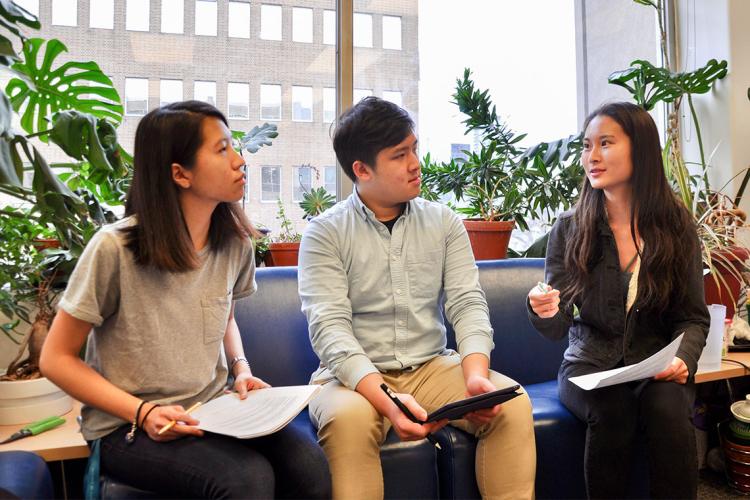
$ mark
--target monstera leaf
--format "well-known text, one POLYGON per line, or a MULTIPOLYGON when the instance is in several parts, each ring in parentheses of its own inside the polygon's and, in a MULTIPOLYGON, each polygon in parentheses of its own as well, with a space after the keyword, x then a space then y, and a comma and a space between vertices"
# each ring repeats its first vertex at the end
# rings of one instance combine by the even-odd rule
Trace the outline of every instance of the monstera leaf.
MULTIPOLYGON (((15 35, 22 40, 26 39, 16 25, 21 24, 34 29, 39 29, 41 26, 37 18, 27 11, 10 0, 0 0, 0 26, 1 26, 15 35)), ((0 33, 0 65, 9 66, 19 58, 14 49, 11 40, 0 33)))
POLYGON ((651 110, 659 102, 672 102, 686 94, 699 94, 708 93, 715 81, 725 77, 727 73, 727 62, 711 59, 702 67, 690 72, 678 73, 672 73, 665 68, 656 67, 647 61, 641 60, 632 61, 630 68, 612 73, 608 78, 608 82, 623 87, 631 93, 635 101, 646 110, 651 110))
POLYGON ((59 111, 72 109, 117 123, 122 120, 123 108, 120 102, 120 98, 111 81, 94 62, 66 62, 53 70, 53 64, 58 56, 68 50, 60 40, 53 39, 46 42, 46 49, 41 61, 37 61, 46 40, 34 38, 26 41, 23 48, 24 61, 13 64, 14 69, 27 75, 33 82, 35 89, 20 79, 14 78, 7 85, 6 92, 9 96, 14 109, 21 114, 21 125, 26 132, 33 134, 46 131, 49 127, 49 117, 59 111))
POLYGON ((278 134, 276 125, 265 123, 263 125, 254 127, 248 133, 241 137, 240 141, 243 149, 252 154, 256 153, 262 146, 270 146, 272 143, 271 139, 276 138, 278 134))
POLYGON ((23 170, 21 162, 16 163, 11 152, 11 141, 13 137, 11 129, 11 125, 12 111, 10 103, 4 93, 0 93, 0 185, 8 184, 12 186, 20 187, 22 183, 23 170))

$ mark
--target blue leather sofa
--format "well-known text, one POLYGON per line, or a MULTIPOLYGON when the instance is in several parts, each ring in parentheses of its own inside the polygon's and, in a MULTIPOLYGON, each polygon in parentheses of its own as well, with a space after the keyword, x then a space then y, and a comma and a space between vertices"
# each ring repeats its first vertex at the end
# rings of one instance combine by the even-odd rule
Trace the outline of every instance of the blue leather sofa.
MULTIPOLYGON (((536 498, 585 498, 583 467, 585 428, 558 401, 556 376, 567 341, 553 342, 540 336, 528 321, 525 303, 528 290, 543 278, 544 259, 511 259, 479 262, 480 281, 486 294, 495 333, 491 367, 513 378, 524 386, 532 399, 537 451, 536 498)), ((297 288, 297 269, 293 267, 259 268, 257 274, 258 293, 237 303, 235 312, 246 354, 255 373, 273 385, 295 385, 307 383, 318 362, 309 342, 306 320, 301 312, 297 288)), ((450 426, 436 434, 443 450, 439 451, 425 441, 402 443, 392 430, 381 449, 386 498, 479 498, 474 472, 475 438, 450 426)), ((101 488, 104 497, 138 498, 151 497, 106 477, 101 488)), ((304 411, 294 422, 315 437, 315 431, 304 411)), ((449 328, 449 346, 455 342, 449 328)))
POLYGON ((44 499, 53 498, 53 486, 51 476, 45 461, 34 453, 23 451, 0 452, 0 498, 44 499))

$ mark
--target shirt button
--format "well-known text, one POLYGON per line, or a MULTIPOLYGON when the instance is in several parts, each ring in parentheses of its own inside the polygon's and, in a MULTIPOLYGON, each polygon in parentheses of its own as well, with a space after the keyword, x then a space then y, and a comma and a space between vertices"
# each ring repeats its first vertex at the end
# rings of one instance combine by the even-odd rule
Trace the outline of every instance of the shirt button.
POLYGON ((395 254, 394 256, 393 254, 392 259, 394 261, 398 260, 398 258, 395 254))
POLYGON ((403 326, 405 324, 403 320, 399 320, 398 323, 399 326, 403 326))
POLYGON ((401 289, 397 289, 396 292, 396 294, 401 295, 402 291, 401 289))

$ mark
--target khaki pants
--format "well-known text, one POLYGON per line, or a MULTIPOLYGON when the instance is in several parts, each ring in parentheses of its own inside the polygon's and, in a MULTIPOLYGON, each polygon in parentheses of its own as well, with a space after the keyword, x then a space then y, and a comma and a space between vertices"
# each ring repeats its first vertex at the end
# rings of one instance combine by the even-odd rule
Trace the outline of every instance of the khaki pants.
MULTIPOLYGON (((380 447, 391 425, 389 420, 381 416, 363 396, 334 380, 326 383, 310 404, 310 415, 318 430, 319 441, 329 461, 333 484, 334 499, 379 499, 383 497, 383 481, 380 460, 380 447)), ((477 483, 483 498, 533 499, 536 461, 535 442, 530 400, 525 393, 502 405, 502 412, 490 423, 479 427, 464 420, 452 421, 451 425, 475 435, 479 440, 476 451, 475 464, 477 483)), ((466 391, 459 355, 437 356, 414 371, 382 373, 385 382, 397 392, 412 394, 419 404, 429 413, 450 402, 465 398, 466 391)), ((498 389, 515 385, 512 379, 491 371, 490 379, 498 389)))

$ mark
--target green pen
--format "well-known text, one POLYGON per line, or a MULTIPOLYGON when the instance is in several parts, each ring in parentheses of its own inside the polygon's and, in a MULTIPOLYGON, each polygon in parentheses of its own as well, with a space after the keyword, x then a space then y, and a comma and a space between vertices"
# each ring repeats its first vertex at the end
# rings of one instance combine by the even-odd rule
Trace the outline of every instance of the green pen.
POLYGON ((13 434, 8 438, 1 442, 0 444, 4 444, 30 436, 36 435, 59 426, 65 423, 65 419, 58 416, 52 416, 32 423, 13 434))
POLYGON ((543 293, 548 293, 547 286, 548 288, 548 285, 542 282, 538 282, 537 288, 543 293))

